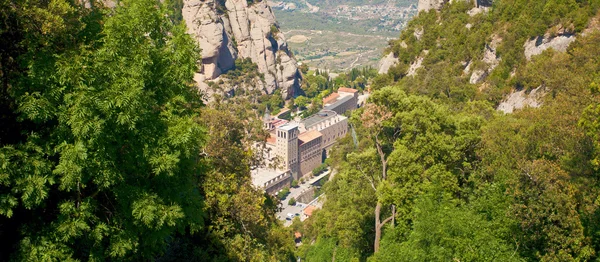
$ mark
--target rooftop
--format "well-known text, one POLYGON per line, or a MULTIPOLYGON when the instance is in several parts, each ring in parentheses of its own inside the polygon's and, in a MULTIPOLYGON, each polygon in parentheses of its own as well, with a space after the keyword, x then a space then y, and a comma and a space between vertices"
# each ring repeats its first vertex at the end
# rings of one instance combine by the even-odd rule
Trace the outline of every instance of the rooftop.
POLYGON ((299 135, 298 138, 299 139, 301 143, 306 143, 318 138, 322 136, 322 134, 318 131, 314 130, 311 130, 304 132, 299 135))
POLYGON ((333 93, 331 94, 325 98, 323 100, 323 104, 328 104, 334 102, 338 99, 339 95, 338 93, 333 93))
POLYGON ((307 216, 312 216, 313 211, 317 208, 311 205, 310 205, 304 209, 303 213, 307 216))
POLYGON ((298 126, 298 125, 294 123, 287 123, 285 124, 280 126, 277 128, 283 130, 288 131, 292 130, 299 127, 298 126))
POLYGON ((325 110, 332 110, 332 109, 337 107, 346 102, 354 98, 353 96, 350 96, 346 95, 348 96, 343 96, 340 98, 335 102, 334 103, 324 107, 325 110))
POLYGON ((285 124, 289 122, 289 121, 281 119, 276 119, 278 120, 272 121, 272 124, 275 126, 273 127, 277 127, 285 124))
POLYGON ((317 113, 301 121, 302 124, 304 124, 305 128, 308 129, 313 126, 321 122, 334 117, 338 114, 336 112, 329 110, 322 110, 317 113))
POLYGON ((283 171, 270 168, 257 168, 251 171, 251 173, 252 182, 255 186, 262 187, 263 187, 265 183, 276 178, 281 175, 285 175, 287 171, 283 171))
POLYGON ((338 89, 338 92, 355 93, 359 91, 358 90, 350 88, 342 87, 338 89))

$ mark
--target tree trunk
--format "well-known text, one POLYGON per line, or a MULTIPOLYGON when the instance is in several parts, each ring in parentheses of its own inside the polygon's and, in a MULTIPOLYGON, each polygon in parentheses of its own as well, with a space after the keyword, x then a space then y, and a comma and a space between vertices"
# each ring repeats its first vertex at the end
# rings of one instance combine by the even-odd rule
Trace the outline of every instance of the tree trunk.
POLYGON ((379 249, 381 236, 381 229, 382 229, 380 216, 381 214, 381 204, 382 203, 378 202, 375 209, 375 233, 374 248, 374 252, 377 253, 379 249))

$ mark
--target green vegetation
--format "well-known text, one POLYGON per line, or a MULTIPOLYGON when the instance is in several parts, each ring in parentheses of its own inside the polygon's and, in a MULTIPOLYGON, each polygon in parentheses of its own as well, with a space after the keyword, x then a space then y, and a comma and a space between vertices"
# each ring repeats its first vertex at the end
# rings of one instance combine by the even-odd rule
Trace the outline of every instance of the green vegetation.
POLYGON ((250 167, 254 160, 247 146, 255 136, 251 125, 226 108, 205 108, 192 85, 199 58, 197 46, 171 9, 181 4, 148 0, 123 0, 113 9, 106 9, 94 0, 91 8, 82 7, 78 1, 34 1, 0 1, 1 40, 0 59, 0 234, 4 244, 0 248, 0 261, 140 261, 145 260, 200 261, 209 257, 217 261, 284 261, 293 259, 291 233, 276 221, 274 200, 251 186, 250 167))
POLYGON ((473 5, 466 2, 458 2, 444 7, 441 12, 424 12, 411 21, 398 40, 392 41, 389 51, 393 52, 400 60, 399 65, 391 69, 390 75, 380 76, 373 88, 379 88, 395 82, 405 90, 435 98, 437 100, 447 100, 460 103, 475 99, 485 99, 495 104, 514 87, 531 89, 539 87, 529 85, 520 77, 512 77, 511 72, 523 72, 527 64, 524 54, 524 43, 531 38, 548 33, 555 36, 560 29, 566 33, 579 33, 587 24, 591 16, 595 15, 600 5, 597 1, 554 1, 494 0, 494 6, 489 13, 478 14, 472 17, 466 13, 473 5), (501 40, 496 51, 501 60, 497 68, 490 73, 482 92, 478 92, 478 87, 469 83, 463 72, 465 62, 472 63, 471 70, 487 67, 482 61, 484 47, 492 41, 493 36, 501 40), (429 50, 418 73, 421 77, 405 77, 407 68, 425 50, 429 50), (422 31, 423 35, 420 40, 415 37, 415 31, 422 31), (465 28, 468 23, 472 25, 470 29, 465 28))
MULTIPOLYGON (((165 261, 296 261, 296 255, 307 261, 397 261, 594 261, 600 259, 600 30, 596 28, 578 36, 565 53, 548 50, 528 61, 523 56, 523 42, 543 33, 578 33, 584 31, 591 17, 599 18, 600 1, 550 0, 498 0, 490 12, 470 17, 466 13, 472 6, 459 0, 437 12, 422 13, 389 49, 399 55, 400 64, 388 74, 375 77, 373 68, 357 69, 332 79, 324 71, 306 72, 305 98, 296 98, 295 104, 310 114, 321 107, 323 98, 341 86, 365 89, 370 83, 373 90, 368 105, 353 111, 349 120, 356 132, 357 144, 350 135, 339 140, 327 163, 337 170, 334 178, 323 177, 315 195, 326 194, 324 206, 303 223, 294 217, 291 228, 285 228, 275 218, 278 202, 290 194, 288 186, 272 197, 253 187, 249 171, 261 161, 262 151, 251 146, 268 137, 259 120, 266 107, 275 110, 285 105, 279 93, 263 97, 257 89, 203 105, 193 87, 193 74, 197 72, 198 50, 176 11, 182 1, 124 0, 111 10, 94 3, 89 9, 74 1, 22 1, 0 2, 0 195, 0 260, 5 261, 165 261), (490 42, 493 34, 502 39, 497 51, 502 60, 481 85, 468 84, 461 62, 481 60, 484 45, 490 42), (541 108, 526 108, 505 116, 493 109, 509 89, 531 89, 545 87, 541 108), (416 77, 406 77, 406 68, 425 50, 429 50, 416 77), (304 244, 294 251, 293 234, 301 231, 304 244), (422 27, 424 33, 420 41, 413 34, 422 27)), ((260 77, 250 61, 237 61, 230 80, 242 86, 260 77)), ((474 62, 473 68, 485 68, 485 64, 474 62)))
POLYGON ((290 188, 289 187, 285 187, 277 193, 277 197, 281 200, 285 199, 290 192, 290 188))
POLYGON ((323 107, 323 99, 333 92, 337 91, 341 87, 348 87, 357 89, 363 91, 370 80, 377 76, 376 70, 370 67, 359 69, 354 68, 347 73, 338 74, 333 80, 327 72, 317 70, 313 72, 309 71, 305 74, 301 88, 306 96, 299 96, 295 98, 292 104, 293 108, 305 109, 301 115, 303 118, 308 117, 320 111, 323 107))
POLYGON ((314 176, 318 176, 319 175, 327 169, 327 165, 324 163, 320 165, 311 171, 314 176))
POLYGON ((264 75, 258 71, 258 67, 249 57, 244 59, 235 59, 235 65, 234 69, 227 71, 227 73, 223 76, 231 81, 229 84, 233 86, 240 85, 254 85, 257 78, 264 81, 264 75))
POLYGON ((327 196, 323 208, 301 224, 304 244, 296 253, 306 261, 328 261, 332 258, 354 261, 596 261, 600 255, 600 207, 597 200, 600 195, 600 91, 598 87, 600 67, 600 31, 594 30, 578 36, 565 53, 548 50, 528 61, 523 56, 523 43, 532 37, 554 31, 558 25, 572 33, 582 32, 592 16, 599 17, 600 1, 552 1, 498 0, 489 12, 471 17, 466 13, 472 6, 459 1, 444 7, 441 12, 421 13, 392 45, 391 50, 398 54, 401 63, 388 74, 376 77, 372 83, 373 92, 366 106, 353 112, 350 122, 357 132, 358 145, 349 137, 340 140, 332 152, 330 163, 339 172, 322 188, 327 196), (497 50, 502 62, 481 85, 472 85, 463 71, 465 61, 481 61, 485 44, 490 42, 493 34, 503 39, 497 50), (505 115, 494 110, 503 95, 513 89, 532 89, 541 86, 547 89, 541 108, 527 108, 505 115), (406 77, 407 68, 423 50, 429 50, 416 77, 406 77), (422 27, 424 34, 418 41, 413 33, 422 27), (474 25, 470 30, 464 26, 468 23, 474 25))
POLYGON ((296 199, 292 197, 292 198, 289 199, 288 204, 289 205, 293 206, 294 205, 296 204, 296 199))

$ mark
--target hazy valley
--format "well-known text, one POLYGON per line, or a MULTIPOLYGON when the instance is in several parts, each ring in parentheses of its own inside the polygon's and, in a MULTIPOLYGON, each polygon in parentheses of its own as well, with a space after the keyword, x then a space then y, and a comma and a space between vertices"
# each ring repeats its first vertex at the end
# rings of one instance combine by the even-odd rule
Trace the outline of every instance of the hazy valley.
POLYGON ((398 37, 401 29, 405 27, 409 19, 416 14, 417 0, 397 1, 354 1, 350 0, 338 1, 319 1, 287 0, 269 2, 277 18, 278 23, 288 39, 289 46, 299 62, 305 63, 312 67, 337 71, 345 71, 355 67, 376 66, 387 44, 387 41, 398 37))

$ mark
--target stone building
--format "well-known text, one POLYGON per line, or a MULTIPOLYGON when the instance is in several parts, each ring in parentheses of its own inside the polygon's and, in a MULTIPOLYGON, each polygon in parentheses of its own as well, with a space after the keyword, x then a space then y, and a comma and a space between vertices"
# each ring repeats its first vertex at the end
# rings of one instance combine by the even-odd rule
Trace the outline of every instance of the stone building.
POLYGON ((323 159, 322 148, 322 139, 323 135, 319 132, 314 130, 310 130, 299 135, 299 160, 300 162, 299 175, 303 176, 310 173, 317 167, 322 164, 323 159))
POLYGON ((324 109, 313 115, 299 122, 283 120, 276 116, 271 116, 268 110, 265 114, 263 120, 264 129, 269 130, 270 136, 266 141, 266 146, 271 150, 265 155, 272 168, 255 168, 252 173, 253 184, 264 189, 268 194, 273 194, 285 186, 289 186, 292 180, 296 180, 311 175, 313 170, 322 164, 325 157, 338 138, 345 136, 348 131, 348 118, 340 114, 357 108, 358 96, 356 89, 340 88, 336 94, 329 97, 330 105, 339 111, 324 109))
POLYGON ((277 169, 262 168, 258 168, 251 171, 251 175, 253 184, 258 187, 262 188, 269 194, 275 194, 280 190, 287 186, 290 186, 292 180, 292 176, 288 169, 284 171, 277 169))
POLYGON ((299 167, 298 135, 299 135, 298 124, 287 123, 276 128, 276 154, 282 161, 283 168, 290 171, 294 179, 298 179, 299 167))
POLYGON ((305 119, 300 122, 300 130, 314 130, 319 132, 323 135, 322 140, 322 148, 328 152, 331 147, 335 142, 339 138, 345 136, 348 130, 348 118, 337 113, 337 112, 329 110, 321 110, 316 114, 310 117, 305 119))
POLYGON ((340 114, 356 109, 358 104, 358 90, 349 88, 340 87, 337 92, 330 95, 323 99, 324 110, 330 110, 340 114))

